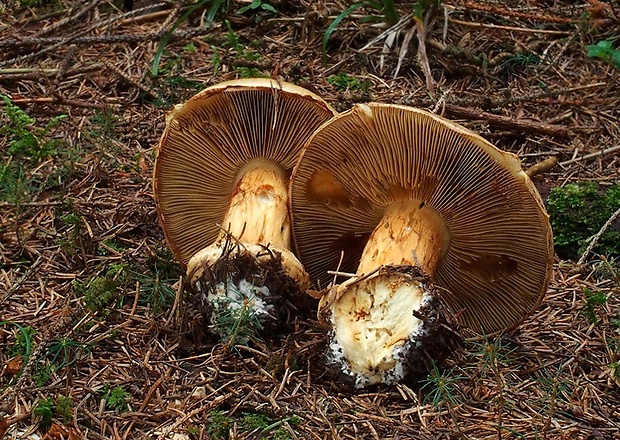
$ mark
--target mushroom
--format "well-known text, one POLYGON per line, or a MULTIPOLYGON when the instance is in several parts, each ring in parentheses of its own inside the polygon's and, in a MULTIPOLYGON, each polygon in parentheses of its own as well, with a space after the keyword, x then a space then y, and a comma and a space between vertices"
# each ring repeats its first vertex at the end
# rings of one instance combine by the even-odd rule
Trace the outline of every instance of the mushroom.
POLYGON ((318 286, 324 288, 318 316, 332 325, 328 359, 361 386, 377 383, 395 383, 412 371, 423 371, 430 365, 427 355, 440 357, 439 342, 450 340, 442 331, 446 319, 467 330, 489 334, 514 327, 539 306, 548 284, 552 267, 553 249, 551 227, 540 196, 514 154, 503 152, 478 135, 453 122, 423 110, 396 105, 362 103, 332 119, 315 132, 304 149, 291 177, 291 207, 297 254, 318 286), (340 284, 329 285, 335 269, 352 275, 340 284))
POLYGON ((335 115, 335 111, 319 97, 307 90, 289 83, 264 78, 230 81, 209 87, 173 109, 166 117, 166 127, 159 144, 154 173, 154 193, 159 217, 168 246, 180 263, 186 267, 189 284, 208 310, 208 321, 217 325, 218 311, 237 318, 247 310, 260 321, 258 326, 278 320, 278 307, 294 298, 286 297, 286 293, 304 298, 309 279, 301 264, 290 250, 291 231, 288 204, 289 177, 302 147, 313 132, 323 123, 335 115))

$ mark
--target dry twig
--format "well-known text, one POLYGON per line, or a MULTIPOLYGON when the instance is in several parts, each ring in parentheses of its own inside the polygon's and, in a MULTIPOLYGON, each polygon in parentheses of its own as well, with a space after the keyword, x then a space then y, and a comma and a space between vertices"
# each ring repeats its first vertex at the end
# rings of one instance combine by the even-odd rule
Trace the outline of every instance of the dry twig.
POLYGON ((93 0, 85 5, 85 6, 73 15, 60 20, 50 25, 45 27, 35 34, 35 37, 41 37, 64 27, 65 26, 78 20, 82 17, 88 12, 92 10, 98 6, 101 0, 93 0))
POLYGON ((435 93, 435 86, 430 67, 426 50, 426 45, 427 33, 430 29, 432 25, 431 20, 435 9, 432 5, 426 13, 422 21, 414 18, 418 39, 418 60, 423 71, 428 91, 433 97, 435 93))
POLYGON ((581 256, 577 263, 578 267, 579 266, 583 265, 587 258, 598 243, 600 239, 611 226, 620 216, 620 208, 618 208, 610 217, 596 234, 592 238, 589 244, 586 249, 581 256))
POLYGON ((550 157, 535 164, 528 168, 525 172, 530 178, 547 172, 557 165, 558 161, 556 157, 550 157))
POLYGON ((582 156, 576 157, 566 161, 560 162, 560 166, 564 167, 582 161, 599 157, 619 151, 620 151, 620 145, 618 145, 613 147, 609 148, 582 156))
POLYGON ((541 14, 516 11, 504 6, 489 4, 482 4, 475 2, 466 2, 462 6, 464 10, 473 11, 478 11, 490 13, 501 16, 516 18, 524 20, 529 20, 537 22, 541 22, 561 24, 568 24, 575 23, 575 19, 546 14, 541 14))
POLYGON ((558 35, 569 35, 573 31, 565 31, 555 30, 541 29, 527 28, 511 26, 507 26, 492 24, 481 23, 473 22, 469 22, 457 19, 451 18, 450 17, 449 21, 454 24, 470 27, 486 29, 490 31, 496 31, 498 30, 510 32, 531 33, 539 34, 558 35))
POLYGON ((452 104, 444 104, 445 111, 455 117, 468 119, 484 121, 494 126, 512 129, 517 129, 534 133, 543 134, 556 137, 564 138, 568 138, 569 134, 568 128, 561 126, 523 119, 517 119, 505 116, 497 115, 482 111, 470 109, 452 104))

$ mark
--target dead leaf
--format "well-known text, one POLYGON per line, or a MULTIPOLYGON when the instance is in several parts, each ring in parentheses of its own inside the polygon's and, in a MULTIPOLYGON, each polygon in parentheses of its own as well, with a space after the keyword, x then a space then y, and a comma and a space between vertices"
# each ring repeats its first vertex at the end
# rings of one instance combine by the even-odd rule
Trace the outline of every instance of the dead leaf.
POLYGON ((148 165, 144 156, 145 155, 140 155, 139 162, 138 160, 139 166, 140 168, 143 173, 148 173, 149 169, 148 170, 148 165))
POLYGON ((12 425, 28 418, 31 416, 31 412, 29 410, 28 412, 19 414, 15 416, 11 417, 5 417, 0 420, 0 439, 4 438, 4 436, 9 427, 12 425))
POLYGON ((68 430, 63 426, 59 424, 54 423, 43 437, 42 440, 65 440, 70 438, 70 434, 68 430))
POLYGON ((612 14, 612 8, 607 4, 603 2, 595 0, 590 0, 590 6, 586 8, 589 13, 591 19, 603 19, 607 17, 612 14))
POLYGON ((10 425, 10 422, 8 418, 5 417, 0 420, 0 438, 4 438, 4 436, 10 425))
POLYGON ((15 375, 19 373, 23 365, 24 360, 23 356, 15 356, 15 357, 8 361, 7 363, 6 374, 11 375, 15 375))

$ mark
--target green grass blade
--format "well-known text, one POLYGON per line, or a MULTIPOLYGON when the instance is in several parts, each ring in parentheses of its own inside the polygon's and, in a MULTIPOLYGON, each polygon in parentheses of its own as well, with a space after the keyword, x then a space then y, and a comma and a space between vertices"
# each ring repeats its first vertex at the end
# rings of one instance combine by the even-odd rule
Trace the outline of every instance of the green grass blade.
POLYGON ((0 321, 0 326, 5 325, 13 325, 18 328, 18 329, 22 335, 23 335, 26 346, 26 351, 24 355, 25 360, 27 360, 30 355, 32 351, 32 345, 29 333, 25 330, 25 328, 18 324, 14 322, 8 321, 0 321))
POLYGON ((326 49, 331 35, 341 22, 352 13, 358 9, 365 6, 365 3, 357 3, 352 5, 348 8, 340 13, 328 27, 325 32, 323 36, 322 43, 322 51, 323 63, 326 64, 326 49))
POLYGON ((32 344, 30 336, 27 330, 22 326, 14 322, 8 321, 0 321, 0 326, 7 325, 12 325, 16 326, 22 335, 23 335, 26 347, 25 348, 24 359, 21 366, 19 371, 4 388, 0 389, 0 392, 3 392, 14 383, 14 382, 21 374, 32 352, 32 344))
POLYGON ((396 9, 395 5, 394 0, 383 0, 383 6, 382 11, 387 23, 390 27, 395 25, 399 20, 399 15, 396 9))
POLYGON ((378 11, 382 11, 384 7, 384 1, 379 2, 370 0, 365 2, 364 2, 366 7, 377 10, 378 11))
POLYGON ((212 5, 206 17, 206 22, 207 24, 213 22, 217 13, 224 2, 226 0, 215 0, 212 5))

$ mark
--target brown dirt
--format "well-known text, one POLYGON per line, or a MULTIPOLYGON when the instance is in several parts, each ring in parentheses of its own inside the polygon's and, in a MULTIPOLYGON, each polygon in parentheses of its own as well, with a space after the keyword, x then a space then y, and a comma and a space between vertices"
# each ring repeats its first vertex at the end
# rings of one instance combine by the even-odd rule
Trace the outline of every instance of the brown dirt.
MULTIPOLYGON (((240 45, 236 48, 222 19, 205 28, 206 8, 199 8, 177 28, 161 60, 162 73, 154 78, 149 71, 160 39, 183 12, 167 3, 136 1, 132 15, 120 9, 121 1, 90 0, 82 3, 58 0, 45 7, 21 7, 19 0, 0 4, 0 94, 8 96, 43 128, 54 115, 69 115, 42 138, 63 141, 55 152, 35 160, 15 154, 12 160, 22 160, 27 174, 13 181, 37 185, 19 198, 15 189, 0 188, 5 198, 0 207, 0 438, 40 438, 46 431, 33 407, 43 399, 70 396, 73 409, 64 417, 58 411, 46 438, 217 438, 216 426, 224 438, 273 438, 276 432, 284 438, 392 438, 527 438, 620 439, 620 346, 618 281, 600 274, 601 263, 577 267, 573 262, 556 260, 550 289, 539 310, 516 330, 496 340, 470 339, 438 372, 441 387, 416 388, 412 383, 355 392, 324 373, 321 360, 326 334, 316 322, 298 322, 294 331, 265 342, 231 349, 216 342, 192 339, 179 280, 183 272, 170 261, 155 212, 150 183, 156 144, 164 126, 165 110, 211 84, 257 72, 295 82, 320 94, 339 110, 367 100, 405 104, 434 110, 482 134, 501 148, 518 154, 526 167, 555 156, 560 164, 535 179, 544 196, 550 188, 575 180, 617 182, 620 163, 620 137, 620 71, 587 56, 585 45, 619 35, 618 2, 550 0, 492 3, 456 0, 444 2, 427 36, 427 52, 435 90, 433 95, 417 59, 417 39, 412 39, 397 77, 398 51, 388 52, 381 63, 382 41, 364 48, 381 31, 356 17, 341 24, 330 42, 327 65, 321 61, 321 37, 331 18, 350 2, 272 1, 278 15, 235 14, 243 2, 236 2, 227 17, 240 45), (85 305, 84 293, 96 278, 113 280, 111 306, 94 312, 85 305), (13 323, 34 328, 33 351, 19 376, 11 350, 20 333, 13 323), (122 386, 127 392, 127 410, 117 412, 101 401, 106 387, 122 386), (281 424, 264 433, 247 425, 247 413, 260 413, 281 424), (357 79, 362 86, 340 90, 331 83, 338 72, 357 79), (607 295, 607 301, 587 312, 585 291, 607 295), (231 419, 217 422, 218 413, 231 419)), ((3 167, 10 166, 9 135, 0 137, 3 167)), ((411 12, 410 3, 400 2, 401 14, 411 12)))

